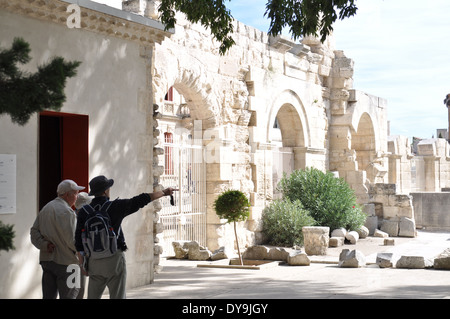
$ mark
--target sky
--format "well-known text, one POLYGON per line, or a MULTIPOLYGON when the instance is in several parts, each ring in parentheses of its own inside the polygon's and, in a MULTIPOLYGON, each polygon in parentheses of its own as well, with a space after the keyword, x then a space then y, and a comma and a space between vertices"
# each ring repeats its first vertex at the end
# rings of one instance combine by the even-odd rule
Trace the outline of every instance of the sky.
MULTIPOLYGON (((403 135, 410 138, 414 136, 424 138, 436 137, 436 129, 448 129, 448 112, 443 100, 450 91, 450 17, 450 0, 421 1, 417 0, 355 0, 358 10, 356 15, 334 24, 335 49, 344 51, 345 56, 354 60, 354 89, 386 99, 388 104, 388 119, 390 123, 390 135, 403 135)), ((265 32, 269 30, 270 21, 264 17, 266 0, 248 0, 244 1, 232 0, 226 4, 235 19, 265 32)))
MULTIPOLYGON (((334 24, 335 49, 344 51, 345 56, 354 60, 354 89, 386 99, 388 107, 388 119, 390 123, 390 135, 403 135, 410 138, 414 137, 427 138, 436 137, 436 129, 447 129, 449 125, 448 120, 448 112, 443 100, 450 91, 450 10, 450 0, 355 0, 358 10, 356 15, 334 24)), ((266 32, 269 28, 270 22, 264 15, 267 0, 225 0, 226 5, 235 19, 266 32)), ((96 0, 108 4, 120 7, 122 0, 96 0)))

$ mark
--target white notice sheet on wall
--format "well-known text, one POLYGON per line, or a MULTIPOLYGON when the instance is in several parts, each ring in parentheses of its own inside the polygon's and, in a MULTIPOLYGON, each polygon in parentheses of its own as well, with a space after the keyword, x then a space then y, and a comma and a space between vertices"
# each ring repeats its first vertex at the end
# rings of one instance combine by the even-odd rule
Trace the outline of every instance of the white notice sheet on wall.
POLYGON ((16 213, 16 154, 0 154, 0 214, 7 214, 16 213))

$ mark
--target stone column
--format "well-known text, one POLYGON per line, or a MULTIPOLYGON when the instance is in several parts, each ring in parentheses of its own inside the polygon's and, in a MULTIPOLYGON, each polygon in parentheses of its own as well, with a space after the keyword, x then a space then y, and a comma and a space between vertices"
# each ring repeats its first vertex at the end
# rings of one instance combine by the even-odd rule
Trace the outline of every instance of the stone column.
POLYGON ((435 192, 440 191, 439 184, 440 183, 439 178, 439 161, 440 157, 432 156, 424 156, 425 168, 425 191, 435 192))

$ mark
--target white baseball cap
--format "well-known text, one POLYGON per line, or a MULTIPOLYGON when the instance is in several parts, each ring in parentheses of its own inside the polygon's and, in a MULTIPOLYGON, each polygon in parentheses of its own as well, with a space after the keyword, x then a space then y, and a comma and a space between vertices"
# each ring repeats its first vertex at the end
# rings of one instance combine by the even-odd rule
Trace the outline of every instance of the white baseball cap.
POLYGON ((67 179, 65 180, 64 180, 58 185, 57 190, 57 194, 60 195, 67 193, 68 191, 75 190, 82 190, 86 187, 80 186, 78 186, 73 180, 67 179))
POLYGON ((80 192, 77 197, 75 204, 75 208, 78 209, 82 208, 85 205, 90 204, 92 200, 95 196, 89 196, 88 193, 84 192, 80 192))

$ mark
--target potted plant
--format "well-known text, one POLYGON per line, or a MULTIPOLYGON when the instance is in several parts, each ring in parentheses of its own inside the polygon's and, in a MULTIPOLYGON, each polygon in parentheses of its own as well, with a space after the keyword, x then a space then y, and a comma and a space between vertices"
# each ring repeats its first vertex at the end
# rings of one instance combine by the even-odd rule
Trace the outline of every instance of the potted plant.
POLYGON ((245 194, 240 191, 234 190, 226 191, 219 196, 214 203, 214 208, 218 216, 223 219, 227 219, 228 223, 233 221, 234 225, 235 238, 237 246, 239 258, 241 265, 243 265, 243 261, 241 256, 238 239, 236 227, 236 222, 244 221, 248 218, 249 214, 249 210, 250 204, 248 199, 245 194))

